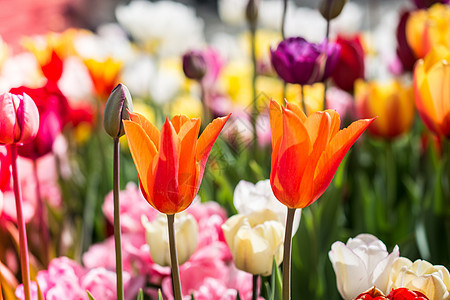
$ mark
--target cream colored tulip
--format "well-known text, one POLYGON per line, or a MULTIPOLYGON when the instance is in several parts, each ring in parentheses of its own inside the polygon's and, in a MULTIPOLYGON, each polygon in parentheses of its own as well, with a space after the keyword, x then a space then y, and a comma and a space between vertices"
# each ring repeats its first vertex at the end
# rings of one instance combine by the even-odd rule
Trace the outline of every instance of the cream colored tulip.
POLYGON ((380 290, 385 294, 389 293, 388 285, 390 271, 394 261, 399 257, 399 250, 398 245, 394 247, 393 251, 389 253, 384 243, 374 236, 369 234, 359 234, 358 236, 349 239, 346 244, 339 242, 333 243, 329 256, 336 274, 337 286, 341 297, 346 300, 355 299, 359 294, 364 292, 374 286, 380 290))
MULTIPOLYGON (((146 216, 142 216, 142 223, 146 231, 146 240, 149 246, 152 260, 159 265, 164 266, 170 266, 170 259, 169 242, 167 218, 165 214, 160 214, 154 221, 149 222, 146 216)), ((176 245, 179 266, 188 261, 197 248, 198 232, 198 226, 195 218, 191 215, 184 212, 175 214, 175 224, 174 222, 176 245)))
POLYGON ((232 254, 234 262, 237 268, 246 272, 257 275, 269 276, 272 272, 273 258, 275 258, 277 265, 281 264, 283 257, 282 249, 284 234, 284 226, 279 222, 277 214, 270 210, 265 209, 246 215, 235 215, 229 218, 222 226, 225 238, 232 254))
POLYGON ((450 275, 448 270, 444 266, 438 265, 435 266, 424 260, 417 260, 413 263, 408 259, 400 256, 394 263, 390 275, 390 289, 394 289, 402 287, 405 287, 411 290, 420 291, 430 299, 437 300, 443 300, 450 299, 450 275))

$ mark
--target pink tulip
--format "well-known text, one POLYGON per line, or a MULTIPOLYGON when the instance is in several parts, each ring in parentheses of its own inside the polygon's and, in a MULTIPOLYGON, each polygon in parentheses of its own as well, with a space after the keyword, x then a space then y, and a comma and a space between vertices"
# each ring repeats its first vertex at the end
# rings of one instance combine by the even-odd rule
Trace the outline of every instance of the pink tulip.
POLYGON ((34 139, 39 129, 39 114, 36 106, 33 100, 26 94, 18 95, 10 93, 4 93, 0 95, 0 118, 2 121, 0 124, 0 144, 27 143, 34 139))

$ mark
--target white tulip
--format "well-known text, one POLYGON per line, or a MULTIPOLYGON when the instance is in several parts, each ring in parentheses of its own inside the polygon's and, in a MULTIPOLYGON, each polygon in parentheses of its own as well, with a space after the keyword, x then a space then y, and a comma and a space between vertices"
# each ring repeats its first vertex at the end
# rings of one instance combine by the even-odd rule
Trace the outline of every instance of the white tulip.
POLYGON ((438 265, 435 266, 424 260, 417 260, 413 263, 408 259, 400 256, 394 263, 390 275, 390 289, 394 289, 402 287, 405 287, 411 290, 420 291, 430 299, 437 300, 443 300, 450 299, 450 275, 448 270, 444 266, 438 265))
POLYGON ((364 292, 374 286, 380 290, 385 294, 388 294, 389 273, 395 260, 399 257, 399 251, 398 246, 394 247, 393 251, 389 254, 384 243, 374 236, 369 234, 360 234, 354 238, 350 238, 346 244, 339 242, 333 243, 329 256, 333 266, 336 276, 338 289, 343 299, 348 300, 353 299, 361 293, 364 292))
MULTIPOLYGON (((150 249, 150 253, 153 261, 162 266, 170 266, 170 258, 167 215, 161 214, 156 217, 155 221, 149 222, 146 216, 142 216, 142 223, 146 231, 146 239, 150 249)), ((175 224, 174 222, 176 245, 179 266, 187 261, 195 251, 197 247, 198 233, 198 226, 195 218, 191 215, 184 212, 175 214, 175 224)))
POLYGON ((254 212, 248 215, 235 215, 229 218, 222 226, 225 238, 232 254, 234 262, 237 268, 244 271, 255 275, 259 274, 265 276, 272 274, 273 259, 278 265, 282 262, 283 256, 282 248, 284 236, 284 227, 278 220, 278 215, 267 209, 254 212))
MULTIPOLYGON (((277 214, 279 222, 285 226, 286 222, 287 212, 286 206, 280 203, 274 195, 270 185, 270 179, 260 181, 255 184, 242 180, 239 182, 234 191, 233 202, 238 214, 247 215, 260 210, 269 209, 277 214)), ((293 229, 293 236, 299 227, 301 214, 301 210, 298 209, 295 215, 293 229)))

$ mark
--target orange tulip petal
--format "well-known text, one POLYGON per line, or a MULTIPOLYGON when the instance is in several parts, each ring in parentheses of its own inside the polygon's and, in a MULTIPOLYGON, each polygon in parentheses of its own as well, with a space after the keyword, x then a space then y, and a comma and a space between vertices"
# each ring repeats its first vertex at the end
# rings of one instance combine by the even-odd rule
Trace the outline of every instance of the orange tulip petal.
POLYGON ((290 110, 284 110, 283 115, 283 134, 279 149, 275 157, 272 155, 272 161, 274 164, 271 174, 271 181, 273 190, 278 199, 283 203, 289 207, 296 207, 295 201, 299 199, 299 190, 302 178, 311 149, 311 142, 307 130, 298 116, 290 110))
POLYGON ((314 180, 314 176, 317 165, 321 155, 328 145, 330 138, 331 124, 332 120, 328 111, 324 112, 316 112, 309 116, 305 125, 308 125, 309 133, 310 135, 312 130, 316 136, 312 152, 306 163, 306 165, 301 184, 299 188, 301 192, 301 196, 297 204, 297 208, 303 208, 310 204, 310 200, 313 192, 314 180))
POLYGON ((182 199, 180 199, 178 175, 179 165, 179 149, 180 147, 178 137, 173 126, 167 118, 161 130, 160 147, 158 157, 152 177, 153 183, 147 181, 146 183, 153 187, 150 196, 155 206, 161 213, 172 214, 178 212, 178 208, 182 199))
POLYGON ((286 100, 286 108, 292 111, 300 118, 302 122, 305 122, 307 118, 307 117, 301 108, 297 105, 293 103, 287 102, 286 100))
POLYGON ((201 168, 201 176, 198 178, 201 180, 205 165, 212 147, 218 136, 220 132, 229 118, 231 114, 230 114, 225 117, 216 118, 209 124, 207 126, 200 136, 197 143, 196 156, 196 161, 200 164, 201 168))
MULTIPOLYGON (((147 183, 149 176, 151 177, 153 158, 157 155, 157 150, 154 144, 144 130, 139 124, 132 121, 124 120, 123 123, 130 151, 137 170, 138 176, 143 182, 147 183)), ((150 191, 146 190, 144 191, 147 193, 150 191)))
POLYGON ((159 149, 159 145, 160 133, 158 129, 149 121, 142 115, 138 113, 128 111, 131 120, 141 125, 144 130, 157 149, 159 149))
MULTIPOLYGON (((277 158, 277 154, 280 146, 282 134, 283 132, 283 119, 281 106, 275 101, 271 99, 270 104, 270 125, 271 129, 272 151, 272 158, 277 158)), ((272 168, 274 163, 273 159, 272 160, 272 168)))
POLYGON ((330 183, 340 163, 350 148, 353 144, 366 129, 376 118, 371 119, 364 119, 353 122, 350 126, 338 132, 322 154, 318 162, 314 177, 314 186, 313 197, 311 198, 311 202, 317 200, 324 192, 330 183))
POLYGON ((190 119, 182 126, 178 135, 180 139, 180 153, 179 178, 180 192, 185 195, 189 194, 192 198, 195 197, 197 172, 195 156, 197 145, 197 140, 200 128, 200 119, 190 119))
POLYGON ((181 128, 184 124, 190 120, 187 116, 183 115, 175 115, 171 120, 171 122, 177 134, 178 134, 181 128))

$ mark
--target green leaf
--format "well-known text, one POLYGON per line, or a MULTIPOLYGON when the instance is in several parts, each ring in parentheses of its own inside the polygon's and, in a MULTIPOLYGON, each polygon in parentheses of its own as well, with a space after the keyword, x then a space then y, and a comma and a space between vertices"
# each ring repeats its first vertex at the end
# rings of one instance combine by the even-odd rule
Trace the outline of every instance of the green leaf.
POLYGON ((163 300, 162 294, 160 288, 158 291, 158 300, 163 300))
POLYGON ((239 291, 237 291, 237 295, 236 300, 241 300, 240 296, 239 291))
POLYGON ((143 291, 144 290, 140 289, 138 295, 137 300, 144 300, 144 296, 143 291))
POLYGON ((87 290, 87 292, 86 290, 89 299, 91 300, 95 300, 95 299, 91 293, 87 290))

